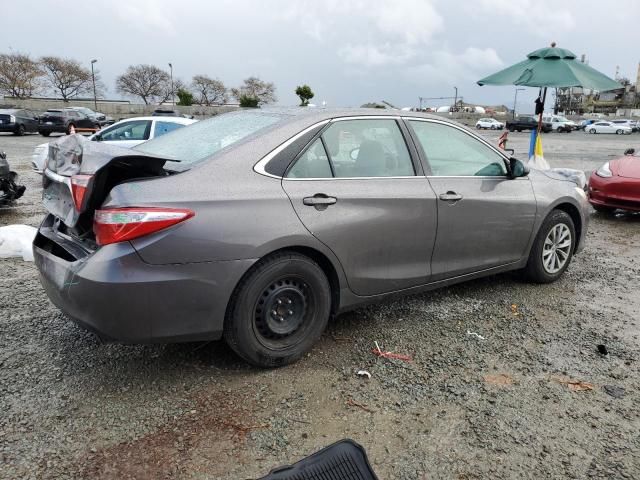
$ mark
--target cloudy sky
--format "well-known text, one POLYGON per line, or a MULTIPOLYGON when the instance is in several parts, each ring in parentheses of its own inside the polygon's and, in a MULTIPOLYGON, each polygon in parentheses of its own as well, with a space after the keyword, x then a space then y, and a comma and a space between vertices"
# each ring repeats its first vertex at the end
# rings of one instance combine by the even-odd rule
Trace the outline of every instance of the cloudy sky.
MULTIPOLYGON (((88 64, 96 57, 110 99, 119 97, 114 88, 115 78, 131 64, 150 63, 168 69, 167 62, 174 64, 174 75, 187 81, 195 74, 208 74, 233 87, 252 74, 275 83, 280 104, 295 104, 294 86, 307 82, 316 94, 313 102, 337 106, 357 106, 365 102, 386 100, 400 107, 417 105, 419 97, 453 97, 455 85, 466 102, 486 104, 513 103, 514 87, 478 87, 474 81, 524 58, 526 53, 556 41, 559 46, 587 55, 590 65, 613 77, 617 65, 621 74, 635 80, 639 57, 640 33, 637 22, 640 17, 640 3, 636 0, 616 0, 614 9, 601 1, 562 2, 542 0, 404 0, 400 1, 362 0, 121 0, 70 2, 67 8, 62 0, 22 0, 3 3, 0 52, 19 51, 35 56, 50 55, 70 56, 88 64)), ((531 110, 533 89, 520 94, 519 110, 531 110)), ((434 100, 431 104, 447 104, 446 100, 434 100)))

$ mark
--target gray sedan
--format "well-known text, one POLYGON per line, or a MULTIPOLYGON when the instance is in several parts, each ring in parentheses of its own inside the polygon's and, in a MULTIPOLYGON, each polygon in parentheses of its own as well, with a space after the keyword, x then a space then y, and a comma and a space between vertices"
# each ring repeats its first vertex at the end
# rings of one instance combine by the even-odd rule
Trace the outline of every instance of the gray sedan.
POLYGON ((584 191, 564 178, 532 170, 459 124, 428 115, 398 111, 303 109, 288 110, 247 110, 221 115, 175 131, 129 150, 90 142, 74 134, 56 143, 43 176, 43 201, 49 212, 34 242, 34 255, 44 288, 53 302, 72 319, 107 339, 130 342, 211 340, 223 337, 244 360, 260 366, 280 366, 301 358, 321 335, 331 316, 397 293, 414 293, 501 272, 519 269, 533 282, 551 282, 563 275, 573 255, 584 246, 589 210, 584 191))

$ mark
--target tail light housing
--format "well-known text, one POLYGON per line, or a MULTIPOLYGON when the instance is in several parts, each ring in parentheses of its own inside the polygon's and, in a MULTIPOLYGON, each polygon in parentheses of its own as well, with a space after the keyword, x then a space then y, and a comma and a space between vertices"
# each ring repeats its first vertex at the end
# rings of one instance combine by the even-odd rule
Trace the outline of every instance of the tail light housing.
POLYGON ((123 208, 112 208, 95 211, 93 229, 96 237, 96 241, 100 246, 130 240, 151 234, 162 230, 182 222, 194 216, 194 212, 188 209, 183 209, 148 207, 127 207, 123 208))
POLYGON ((71 178, 71 187, 74 204, 77 211, 80 212, 84 204, 85 197, 91 181, 93 177, 92 175, 73 175, 71 178))

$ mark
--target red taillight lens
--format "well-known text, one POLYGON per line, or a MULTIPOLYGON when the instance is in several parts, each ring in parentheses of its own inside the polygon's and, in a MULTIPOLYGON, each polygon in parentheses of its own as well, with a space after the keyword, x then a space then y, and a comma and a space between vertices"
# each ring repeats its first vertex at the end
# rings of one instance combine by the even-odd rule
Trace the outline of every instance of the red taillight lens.
POLYGON ((94 231, 97 243, 103 245, 130 240, 156 232, 186 220, 194 216, 194 212, 187 209, 157 208, 147 207, 127 207, 125 208, 117 208, 97 210, 94 217, 94 231))
POLYGON ((90 182, 92 178, 92 175, 73 175, 71 178, 71 186, 73 199, 76 210, 80 211, 83 206, 83 202, 90 182))

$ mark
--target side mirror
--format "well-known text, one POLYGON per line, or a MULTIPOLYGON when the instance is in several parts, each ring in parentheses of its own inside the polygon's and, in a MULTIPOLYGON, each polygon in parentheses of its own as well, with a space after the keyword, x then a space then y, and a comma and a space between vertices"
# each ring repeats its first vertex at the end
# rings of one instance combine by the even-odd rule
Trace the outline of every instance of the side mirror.
POLYGON ((530 171, 528 167, 525 164, 512 156, 509 160, 510 164, 509 165, 510 175, 509 175, 511 179, 527 176, 530 171))

